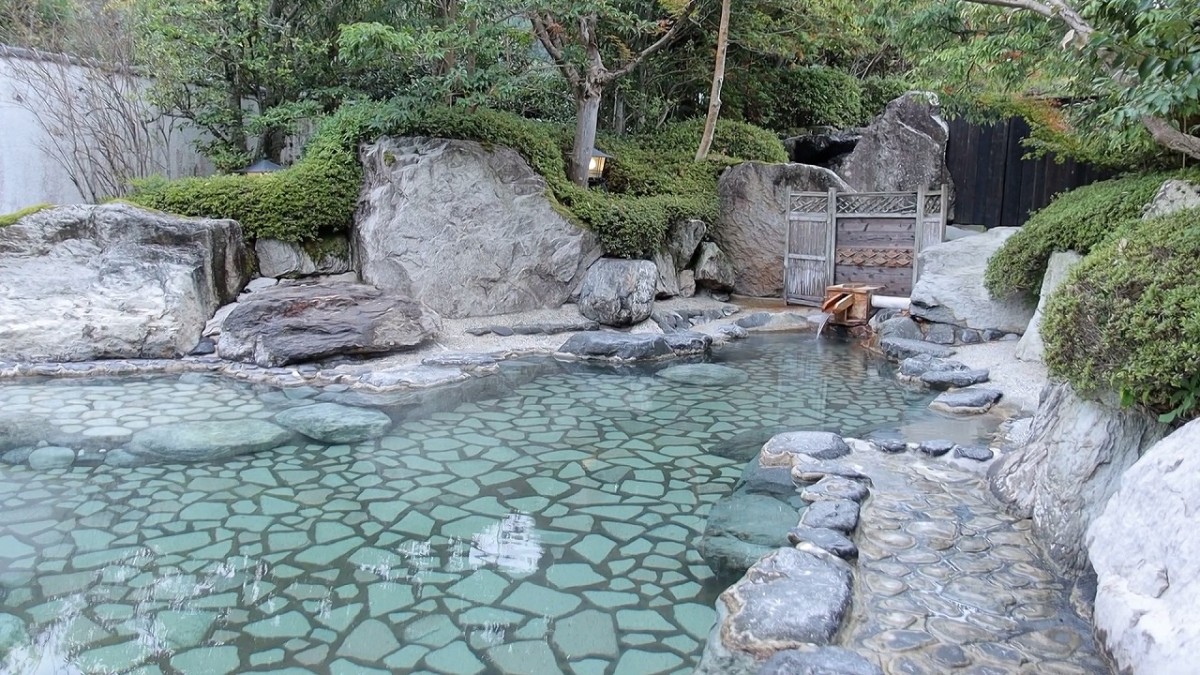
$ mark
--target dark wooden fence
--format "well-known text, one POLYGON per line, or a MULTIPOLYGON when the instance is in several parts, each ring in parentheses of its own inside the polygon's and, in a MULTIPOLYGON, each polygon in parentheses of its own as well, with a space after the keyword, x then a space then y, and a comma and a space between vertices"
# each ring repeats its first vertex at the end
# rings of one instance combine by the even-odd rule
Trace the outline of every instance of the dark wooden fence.
POLYGON ((1046 205, 1058 193, 1106 178, 1108 174, 1093 167, 1068 160, 1060 164, 1051 156, 1035 159, 1022 159, 1028 151, 1021 142, 1031 131, 1023 119, 1016 118, 990 125, 977 125, 960 118, 951 121, 947 160, 955 188, 954 223, 991 227, 1023 225, 1031 213, 1046 205))

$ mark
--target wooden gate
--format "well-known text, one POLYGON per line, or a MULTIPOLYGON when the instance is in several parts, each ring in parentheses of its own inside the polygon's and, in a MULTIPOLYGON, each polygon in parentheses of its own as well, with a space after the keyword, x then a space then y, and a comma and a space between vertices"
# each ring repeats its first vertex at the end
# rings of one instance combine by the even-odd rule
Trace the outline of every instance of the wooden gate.
POLYGON ((920 273, 918 256, 922 249, 945 240, 947 197, 944 189, 903 193, 841 193, 832 188, 827 193, 815 192, 793 193, 790 199, 784 265, 784 301, 797 304, 820 306, 827 285, 858 282, 881 286, 880 295, 908 297, 920 273))

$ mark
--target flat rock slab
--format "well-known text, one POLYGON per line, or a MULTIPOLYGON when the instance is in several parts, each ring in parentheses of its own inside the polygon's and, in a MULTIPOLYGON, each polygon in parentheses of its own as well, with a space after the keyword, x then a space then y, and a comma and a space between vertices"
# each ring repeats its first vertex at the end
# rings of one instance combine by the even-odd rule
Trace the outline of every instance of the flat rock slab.
POLYGON ((789 543, 796 545, 803 543, 809 543, 843 559, 849 560, 857 558, 859 553, 858 549, 852 540, 843 533, 833 529, 802 526, 798 526, 789 531, 788 536, 789 543))
POLYGON ((962 415, 987 413, 1002 398, 1002 392, 997 390, 981 388, 967 388, 947 392, 940 395, 928 406, 936 411, 962 415))
POLYGON ((440 318, 421 303, 397 293, 386 293, 372 286, 343 282, 323 282, 309 284, 279 285, 248 296, 224 320, 218 344, 218 352, 222 359, 255 363, 260 366, 271 367, 314 361, 334 356, 384 354, 410 349, 435 335, 440 328, 440 318))
POLYGON ((915 340, 889 337, 881 339, 880 346, 886 356, 894 360, 901 360, 924 354, 939 358, 947 358, 953 355, 955 351, 947 347, 931 343, 915 340))
POLYGON ((739 385, 748 381, 749 375, 744 371, 734 368, 713 364, 687 364, 683 365, 672 366, 658 372, 656 376, 675 383, 694 386, 711 387, 729 387, 739 385))
POLYGON ((726 648, 733 652, 741 652, 762 658, 782 649, 812 645, 827 645, 837 632, 850 605, 851 587, 851 572, 848 565, 835 559, 824 559, 812 554, 791 548, 777 550, 753 565, 742 580, 721 594, 719 601, 725 604, 728 613, 719 632, 726 648))
POLYGON ((869 494, 869 488, 860 482, 837 476, 827 476, 813 485, 805 488, 801 492, 801 498, 810 502, 829 500, 847 500, 861 503, 869 494))
POLYGON ((965 446, 955 446, 953 455, 957 458, 968 459, 980 462, 990 461, 994 456, 993 451, 989 448, 965 446))
POLYGON ((908 448, 908 444, 901 440, 884 439, 880 440, 873 440, 872 443, 879 451, 888 454, 898 454, 906 452, 908 448))
POLYGON ((51 446, 36 448, 28 455, 27 462, 31 468, 39 470, 68 467, 75 463, 76 457, 75 452, 70 448, 51 446))
POLYGON ((918 444, 917 451, 922 454, 929 456, 936 457, 944 456, 954 449, 956 444, 950 440, 934 440, 924 441, 918 444))
POLYGON ((217 460, 273 449, 286 444, 292 437, 292 433, 275 424, 261 420, 247 419, 226 421, 185 422, 159 427, 152 427, 136 432, 128 445, 129 452, 151 461, 164 462, 193 462, 217 460))
POLYGON ((883 670, 860 655, 850 650, 838 647, 823 647, 812 650, 789 650, 777 653, 765 662, 757 675, 884 675, 883 670))
POLYGON ((763 446, 760 459, 763 466, 791 466, 799 456, 821 460, 836 459, 850 454, 850 448, 841 437, 834 433, 815 431, 799 431, 779 434, 773 437, 763 446))
POLYGON ((551 335, 572 332, 580 332, 600 330, 600 323, 589 320, 580 320, 576 321, 570 321, 518 324, 511 326, 512 333, 519 335, 551 335))
POLYGON ((560 355, 583 359, 631 361, 642 360, 657 360, 679 356, 704 354, 711 348, 712 340, 710 336, 688 332, 665 335, 598 331, 577 334, 568 339, 558 351, 560 355))
POLYGON ((961 371, 969 370, 968 366, 958 361, 932 356, 928 354, 919 354, 902 360, 899 370, 901 376, 913 378, 919 378, 925 374, 934 372, 961 371))
POLYGON ((928 372, 920 376, 920 381, 927 386, 935 390, 945 390, 953 388, 963 388, 987 382, 990 377, 989 371, 984 369, 976 369, 972 370, 940 371, 928 372))
POLYGON ((791 473, 794 482, 798 485, 807 485, 818 481, 829 475, 853 479, 859 479, 869 481, 869 477, 852 467, 836 461, 827 461, 804 458, 798 458, 793 462, 791 473))
POLYGON ((285 410, 275 416, 275 422, 319 442, 332 444, 353 443, 382 437, 392 425, 391 419, 385 414, 376 410, 348 406, 331 403, 319 403, 285 410))
POLYGON ((849 500, 825 500, 812 503, 803 513, 800 520, 801 525, 816 528, 826 528, 841 531, 847 533, 851 532, 856 528, 859 518, 859 504, 849 500))

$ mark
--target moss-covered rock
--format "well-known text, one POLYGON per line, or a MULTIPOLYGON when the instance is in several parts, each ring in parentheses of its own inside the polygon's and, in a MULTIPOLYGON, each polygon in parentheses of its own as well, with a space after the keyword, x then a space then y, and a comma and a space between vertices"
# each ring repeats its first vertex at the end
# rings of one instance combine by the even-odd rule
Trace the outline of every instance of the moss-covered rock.
POLYGON ((7 214, 0 214, 0 227, 6 227, 11 225, 23 218, 49 208, 53 208, 53 204, 43 203, 21 209, 15 212, 7 214))
POLYGON ((669 128, 659 137, 631 139, 603 138, 599 145, 612 155, 608 191, 585 190, 568 181, 565 160, 572 139, 569 128, 484 109, 438 108, 414 109, 398 102, 357 104, 344 107, 323 122, 301 160, 286 170, 263 176, 221 176, 170 181, 141 181, 130 201, 166 211, 188 215, 232 218, 241 222, 250 236, 300 242, 346 231, 350 227, 363 176, 356 152, 359 144, 384 136, 426 136, 469 140, 515 148, 547 182, 549 195, 564 215, 596 232, 610 254, 634 258, 658 249, 672 221, 695 218, 712 222, 717 212, 716 178, 723 169, 739 160, 786 161, 782 144, 768 132, 742 124, 724 123, 717 128, 716 151, 733 154, 733 158, 721 154, 706 162, 693 161, 701 130, 694 122, 669 128))
POLYGON ((1128 223, 1091 252, 1050 300, 1043 326, 1047 363, 1053 373, 1070 381, 1080 392, 1089 393, 1110 389, 1121 393, 1126 403, 1142 403, 1163 414, 1178 410, 1174 418, 1186 419, 1197 415, 1196 396, 1200 394, 1200 274, 1200 208, 1149 220, 1128 223))

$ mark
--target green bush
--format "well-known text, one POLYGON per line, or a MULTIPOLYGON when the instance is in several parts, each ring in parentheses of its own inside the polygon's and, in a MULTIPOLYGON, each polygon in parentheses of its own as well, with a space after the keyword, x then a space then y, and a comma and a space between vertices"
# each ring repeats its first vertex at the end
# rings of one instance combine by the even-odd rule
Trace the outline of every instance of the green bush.
POLYGON ((902 79, 879 77, 870 77, 861 80, 861 103, 862 113, 861 124, 867 124, 884 111, 888 103, 906 93, 913 88, 902 79))
POLYGON ((1049 258, 1056 251, 1073 250, 1085 255, 1129 222, 1139 219, 1145 206, 1153 197, 1168 175, 1158 174, 1128 177, 1099 182, 1058 195, 1053 202, 1033 215, 1019 233, 1010 238, 988 263, 984 284, 994 297, 1001 297, 1022 294, 1032 296, 1039 292, 1049 258))
MULTIPOLYGON (((758 161, 772 163, 788 162, 786 150, 777 134, 745 122, 718 119, 710 153, 750 161, 758 161)), ((703 117, 668 125, 658 133, 640 138, 638 144, 643 148, 657 152, 668 152, 673 155, 694 156, 702 136, 705 123, 703 117)))
POLYGON ((1200 208, 1144 222, 1130 223, 1097 248, 1073 271, 1061 290, 1053 295, 1047 307, 1042 331, 1046 344, 1046 360, 1052 372, 1070 381, 1080 391, 1086 393, 1110 389, 1121 393, 1124 401, 1141 403, 1169 417, 1184 419, 1197 416, 1196 400, 1200 393, 1200 251, 1200 208))
MULTIPOLYGON (((714 219, 717 211, 716 181, 720 171, 736 160, 721 156, 704 163, 693 162, 695 144, 685 154, 682 150, 684 132, 672 126, 664 133, 665 139, 602 139, 600 145, 614 157, 610 162, 609 191, 581 189, 567 179, 566 162, 573 133, 565 126, 526 119, 512 114, 483 109, 469 112, 461 108, 416 108, 397 102, 384 104, 368 103, 345 106, 323 122, 301 160, 285 171, 263 176, 219 176, 211 178, 140 182, 130 201, 150 207, 186 215, 237 218, 249 235, 299 242, 345 231, 350 226, 362 180, 362 170, 356 156, 358 143, 389 135, 418 135, 465 139, 516 149, 547 182, 551 199, 562 213, 595 231, 610 254, 629 257, 643 256, 660 245, 671 223, 682 218, 714 219)), ((782 144, 768 132, 727 122, 718 127, 719 149, 748 156, 737 158, 783 161, 782 144)))
POLYGON ((0 227, 6 227, 14 224, 22 218, 49 208, 53 208, 53 204, 43 203, 21 209, 13 213, 0 215, 0 227))
POLYGON ((775 101, 764 126, 782 132, 791 132, 801 129, 816 126, 827 126, 845 128, 859 124, 863 117, 862 90, 858 80, 846 72, 828 67, 813 66, 809 67, 793 67, 782 72, 774 94, 775 101))

